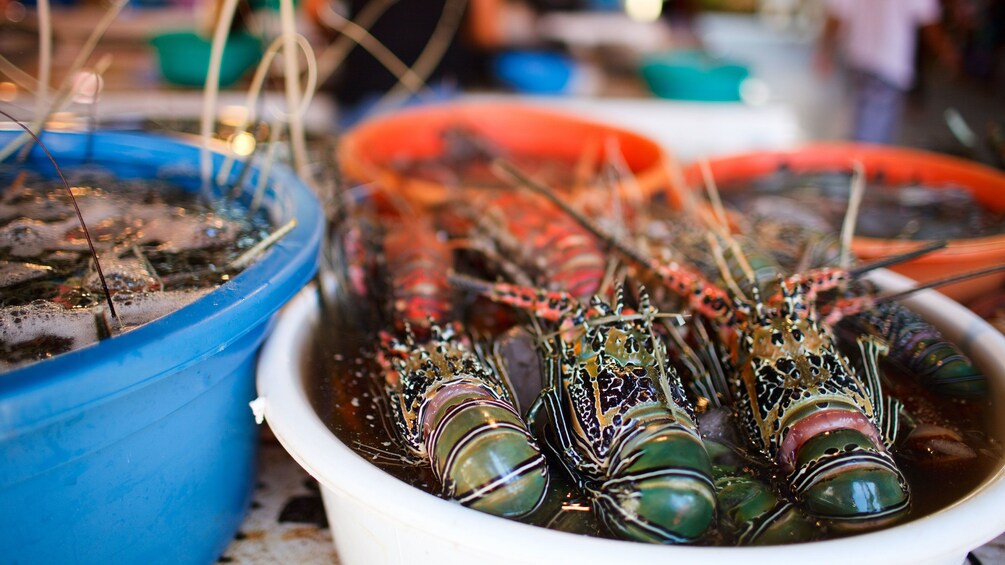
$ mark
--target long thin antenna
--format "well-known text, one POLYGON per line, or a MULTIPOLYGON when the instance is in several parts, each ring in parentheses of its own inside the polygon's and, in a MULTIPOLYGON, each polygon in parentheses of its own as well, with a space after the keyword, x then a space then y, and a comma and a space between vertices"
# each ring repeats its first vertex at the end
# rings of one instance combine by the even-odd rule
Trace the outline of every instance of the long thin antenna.
POLYGON ((902 291, 896 293, 883 295, 878 297, 873 300, 873 304, 880 304, 901 299, 919 291, 951 284, 1000 272, 1005 271, 1005 264, 1001 264, 990 267, 926 282, 915 287, 902 291))
POLYGON ((729 224, 716 182, 707 159, 700 159, 699 164, 706 192, 721 230, 729 230, 729 224))
POLYGON ((853 277, 857 277, 863 274, 880 268, 884 268, 905 262, 943 248, 948 245, 948 240, 938 240, 908 252, 892 256, 862 265, 856 267, 848 270, 849 274, 853 277))
POLYGON ((721 237, 732 252, 738 264, 744 275, 754 288, 757 284, 756 276, 746 257, 735 238, 731 235, 727 216, 720 193, 709 163, 707 159, 701 159, 699 163, 704 183, 704 187, 714 212, 716 222, 709 222, 712 229, 721 237))
POLYGON ((654 265, 652 260, 627 244, 614 234, 608 233, 589 218, 585 216, 562 199, 557 197, 548 187, 536 181, 511 163, 501 158, 495 158, 492 163, 492 168, 503 178, 517 185, 522 186, 545 198, 571 217, 585 229, 603 242, 613 247, 637 263, 648 267, 654 265))
POLYGON ((47 110, 45 106, 48 102, 49 92, 49 84, 52 66, 51 62, 52 56, 52 24, 50 12, 50 5, 48 0, 38 0, 37 5, 39 33, 39 57, 38 70, 39 76, 37 84, 38 88, 36 99, 35 120, 44 121, 47 115, 47 110))
MULTIPOLYGON (((77 74, 93 51, 97 43, 125 5, 128 0, 114 0, 109 9, 101 18, 73 61, 52 100, 49 104, 49 110, 41 120, 33 123, 31 127, 39 130, 44 129, 45 122, 50 114, 63 108, 73 93, 73 78, 77 74)), ((0 161, 4 161, 9 156, 19 149, 32 137, 26 134, 21 134, 10 141, 0 152, 0 161)), ((28 149, 23 154, 27 156, 28 149)), ((101 70, 99 74, 105 72, 101 70)))
POLYGON ((851 262, 851 245, 859 213, 860 205, 864 195, 866 186, 865 179, 865 168, 861 162, 856 160, 852 163, 853 173, 851 182, 848 206, 840 235, 840 267, 847 270, 851 262))
POLYGON ((81 211, 73 193, 61 170, 53 157, 47 148, 41 141, 38 136, 22 123, 5 111, 0 110, 0 114, 14 122, 25 131, 44 152, 54 167, 64 186, 67 193, 70 197, 80 224, 88 244, 100 281, 102 285, 110 312, 114 319, 119 322, 104 275, 99 262, 97 253, 93 244, 91 236, 82 216, 81 211))
MULTIPOLYGON (((458 30, 465 14, 468 0, 448 0, 444 5, 442 12, 428 41, 409 69, 412 75, 418 77, 424 86, 428 78, 440 63, 458 30)), ((391 101, 397 99, 406 94, 411 88, 403 84, 400 81, 378 101, 375 108, 383 108, 391 101)))
MULTIPOLYGON (((317 60, 319 79, 319 84, 327 81, 335 72, 348 54, 357 44, 354 39, 343 33, 338 38, 322 51, 317 60)), ((369 29, 391 5, 395 4, 398 0, 372 0, 363 6, 353 22, 358 29, 369 29)), ((326 25, 332 27, 330 23, 324 20, 320 12, 317 16, 326 25)), ((333 11, 329 3, 323 10, 333 11)), ((336 26, 334 30, 339 31, 341 26, 336 26)))
POLYGON ((212 139, 215 122, 215 114, 220 87, 219 81, 224 49, 236 8, 237 0, 223 0, 216 15, 217 19, 212 38, 209 64, 204 84, 200 128, 201 145, 200 150, 200 166, 201 190, 203 197, 208 199, 210 195, 212 171, 212 160, 210 152, 210 140, 212 139))

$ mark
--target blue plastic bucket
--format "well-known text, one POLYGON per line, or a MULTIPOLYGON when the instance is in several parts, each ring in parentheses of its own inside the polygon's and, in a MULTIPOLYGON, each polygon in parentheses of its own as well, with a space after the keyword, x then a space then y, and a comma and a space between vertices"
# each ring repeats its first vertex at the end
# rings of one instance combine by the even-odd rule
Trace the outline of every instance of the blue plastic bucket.
MULTIPOLYGON (((254 484, 258 432, 247 403, 254 398, 254 362, 276 312, 315 274, 323 222, 320 205, 308 188, 287 169, 273 168, 266 201, 274 226, 296 218, 297 226, 253 264, 226 284, 180 310, 118 337, 0 375, 0 563, 208 563, 216 560, 232 539, 249 505, 254 484)), ((194 145, 151 134, 98 133, 90 140, 80 133, 46 133, 41 137, 64 169, 91 154, 94 162, 124 178, 167 178, 196 191, 199 150, 194 145)), ((30 157, 39 172, 53 171, 37 147, 30 157)), ((0 144, 16 133, 1 132, 0 144)), ((214 154, 215 168, 223 158, 214 154)))
POLYGON ((492 59, 492 70, 496 79, 507 87, 522 93, 547 95, 565 93, 568 89, 575 70, 575 63, 571 58, 560 53, 543 51, 511 51, 498 54, 492 59))

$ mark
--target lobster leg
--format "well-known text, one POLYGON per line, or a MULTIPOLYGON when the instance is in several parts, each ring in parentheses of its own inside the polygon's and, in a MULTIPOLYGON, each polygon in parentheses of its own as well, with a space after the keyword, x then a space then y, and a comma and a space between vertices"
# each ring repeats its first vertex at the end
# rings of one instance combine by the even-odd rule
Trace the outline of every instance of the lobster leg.
POLYGON ((494 283, 462 274, 453 273, 449 277, 450 282, 457 287, 480 294, 494 301, 525 310, 529 311, 535 316, 544 320, 555 322, 567 318, 578 306, 577 301, 568 293, 561 291, 551 291, 507 283, 494 283))

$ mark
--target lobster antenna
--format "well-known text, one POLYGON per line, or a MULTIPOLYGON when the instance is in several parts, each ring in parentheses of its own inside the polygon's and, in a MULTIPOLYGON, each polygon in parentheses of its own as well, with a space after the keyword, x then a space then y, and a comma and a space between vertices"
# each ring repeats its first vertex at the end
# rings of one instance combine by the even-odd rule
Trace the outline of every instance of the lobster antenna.
POLYGON ((681 165, 676 159, 666 159, 664 166, 670 179, 671 189, 680 198, 684 212, 690 215, 698 215, 697 208, 697 199, 692 191, 682 189, 687 185, 681 165))
MULTIPOLYGON (((714 234, 706 232, 708 243, 714 258, 723 278, 732 291, 738 296, 743 298, 744 301, 749 302, 749 298, 745 295, 730 272, 720 245, 714 234)), ((756 283, 753 279, 751 282, 756 283)))
POLYGON ((1005 264, 1000 264, 994 266, 926 282, 915 287, 895 293, 880 296, 873 300, 873 304, 880 304, 901 299, 919 291, 947 285, 972 279, 987 275, 1005 271, 1005 264))
POLYGON ((938 250, 946 247, 948 244, 948 240, 939 240, 930 243, 908 252, 887 257, 870 263, 864 264, 848 270, 849 275, 853 277, 857 277, 870 271, 902 263, 938 250))
MULTIPOLYGON (((318 59, 319 82, 324 83, 333 75, 350 51, 356 47, 357 43, 348 35, 343 33, 323 50, 318 59)), ((363 6, 353 22, 358 29, 369 29, 374 23, 391 5, 395 4, 397 0, 372 0, 363 6)), ((322 21, 326 26, 328 22, 322 21)), ((326 9, 331 10, 326 4, 326 9)))
MULTIPOLYGON (((610 204, 610 218, 612 228, 616 230, 619 236, 624 235, 627 230, 621 190, 619 184, 619 178, 631 178, 634 182, 634 178, 625 167, 618 166, 623 164, 623 160, 619 162, 614 153, 619 151, 616 139, 610 137, 605 144, 606 166, 601 169, 601 183, 606 186, 610 204), (625 172, 628 176, 622 177, 625 172)), ((624 184, 627 189, 628 184, 634 185, 634 193, 637 189, 637 182, 624 184)), ((641 209, 641 206, 635 205, 634 209, 641 209)))
MULTIPOLYGON (((365 28, 355 21, 350 20, 338 13, 329 5, 319 12, 318 16, 322 24, 341 33, 355 44, 363 48, 398 79, 398 84, 403 86, 413 94, 419 94, 425 86, 425 80, 384 45, 365 28)), ((324 68, 322 74, 319 78, 324 81, 335 69, 324 68)), ((335 67, 342 62, 337 60, 335 67)), ((363 19, 361 14, 360 21, 363 19)))
MULTIPOLYGON (((429 77, 440 63, 452 41, 455 37, 465 16, 467 9, 468 0, 447 0, 431 34, 427 42, 409 69, 409 73, 418 79, 420 87, 424 87, 429 77)), ((386 108, 391 101, 402 98, 411 87, 406 85, 399 79, 398 83, 377 102, 375 108, 386 108)))
POLYGON ((699 162, 699 166, 702 174, 703 184, 715 214, 716 220, 718 220, 718 230, 727 230, 729 225, 721 198, 707 159, 702 158, 699 162))
POLYGON ((840 244, 840 255, 839 266, 843 269, 847 270, 851 262, 851 246, 861 202, 863 198, 866 186, 865 181, 865 168, 861 161, 856 160, 852 162, 853 174, 851 182, 848 206, 841 231, 840 244))
POLYGON ((636 176, 625 158, 623 149, 619 139, 613 135, 609 135, 605 142, 605 154, 607 162, 615 171, 619 180, 624 180, 623 185, 627 193, 627 200, 631 202, 637 208, 641 208, 640 204, 644 202, 645 198, 644 194, 636 176))
POLYGON ((699 163, 703 178, 705 189, 707 193, 718 223, 713 225, 713 231, 717 232, 724 240, 736 258, 742 271, 752 286, 756 286, 756 277, 745 255, 740 248, 734 237, 729 232, 729 225, 719 191, 707 159, 701 159, 699 163))
POLYGON ((590 219, 561 199, 548 187, 535 181, 526 174, 509 162, 500 158, 495 158, 492 163, 493 170, 515 184, 526 188, 544 197, 579 223, 583 228, 602 241, 615 248, 635 262, 646 267, 652 267, 654 261, 637 250, 623 242, 616 236, 607 232, 590 219))
POLYGON ((37 135, 21 122, 3 110, 0 110, 0 114, 13 121, 28 134, 43 151, 54 167, 64 186, 67 193, 70 197, 80 224, 88 244, 105 296, 108 307, 113 318, 119 323, 119 318, 115 310, 111 297, 91 236, 82 216, 81 211, 73 193, 60 168, 46 146, 41 141, 37 135))

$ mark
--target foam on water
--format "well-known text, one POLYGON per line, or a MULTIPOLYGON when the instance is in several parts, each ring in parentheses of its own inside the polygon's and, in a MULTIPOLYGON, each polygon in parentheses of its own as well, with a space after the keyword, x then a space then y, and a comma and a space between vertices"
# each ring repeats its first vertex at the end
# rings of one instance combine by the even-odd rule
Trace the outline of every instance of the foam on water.
POLYGON ((72 188, 94 244, 119 320, 115 324, 105 303, 104 291, 71 201, 60 185, 22 177, 0 195, 0 331, 0 372, 95 343, 103 335, 124 333, 175 311, 208 294, 235 272, 225 271, 233 260, 266 236, 269 229, 264 215, 250 217, 240 203, 221 201, 208 206, 194 194, 159 180, 119 181, 98 169, 70 175, 80 185, 72 188))
MULTIPOLYGON (((150 272, 145 263, 138 258, 129 256, 121 258, 112 258, 106 257, 101 260, 102 267, 110 293, 131 292, 139 292, 149 290, 158 290, 161 286, 159 279, 150 272)), ((84 278, 83 287, 94 293, 103 293, 103 288, 97 272, 91 272, 84 278)))
MULTIPOLYGON (((38 301, 29 305, 4 307, 0 309, 0 343, 6 344, 6 348, 12 350, 23 344, 45 337, 54 337, 69 340, 69 349, 75 349, 97 341, 97 330, 93 311, 81 309, 66 309, 51 303, 38 301)), ((11 369, 19 364, 0 358, 0 369, 11 369)))
POLYGON ((64 249, 68 246, 60 244, 69 229, 73 227, 68 221, 56 223, 46 223, 24 218, 19 218, 0 228, 0 248, 9 248, 9 255, 20 258, 31 258, 38 257, 47 250, 56 249, 64 249))
MULTIPOLYGON (((32 342, 55 339, 66 341, 66 350, 78 349, 99 341, 96 316, 103 316, 107 325, 112 327, 112 321, 106 309, 67 309, 49 302, 37 301, 29 305, 0 307, 0 363, 0 371, 9 370, 36 359, 28 357, 19 357, 13 360, 6 357, 19 348, 29 347, 32 342)), ((195 290, 118 294, 113 299, 121 324, 120 332, 127 332, 182 308, 211 292, 211 287, 195 290)))
POLYGON ((39 265, 28 263, 0 261, 0 288, 7 287, 45 277, 52 272, 52 268, 45 265, 39 265))
POLYGON ((213 214, 209 213, 204 215, 187 214, 151 218, 144 226, 140 242, 147 243, 156 241, 161 243, 158 249, 165 252, 174 253, 186 250, 219 247, 233 243, 239 230, 235 223, 213 214))
POLYGON ((192 290, 155 292, 116 295, 113 299, 118 314, 125 329, 131 329, 171 313, 191 303, 212 291, 212 287, 192 290))

